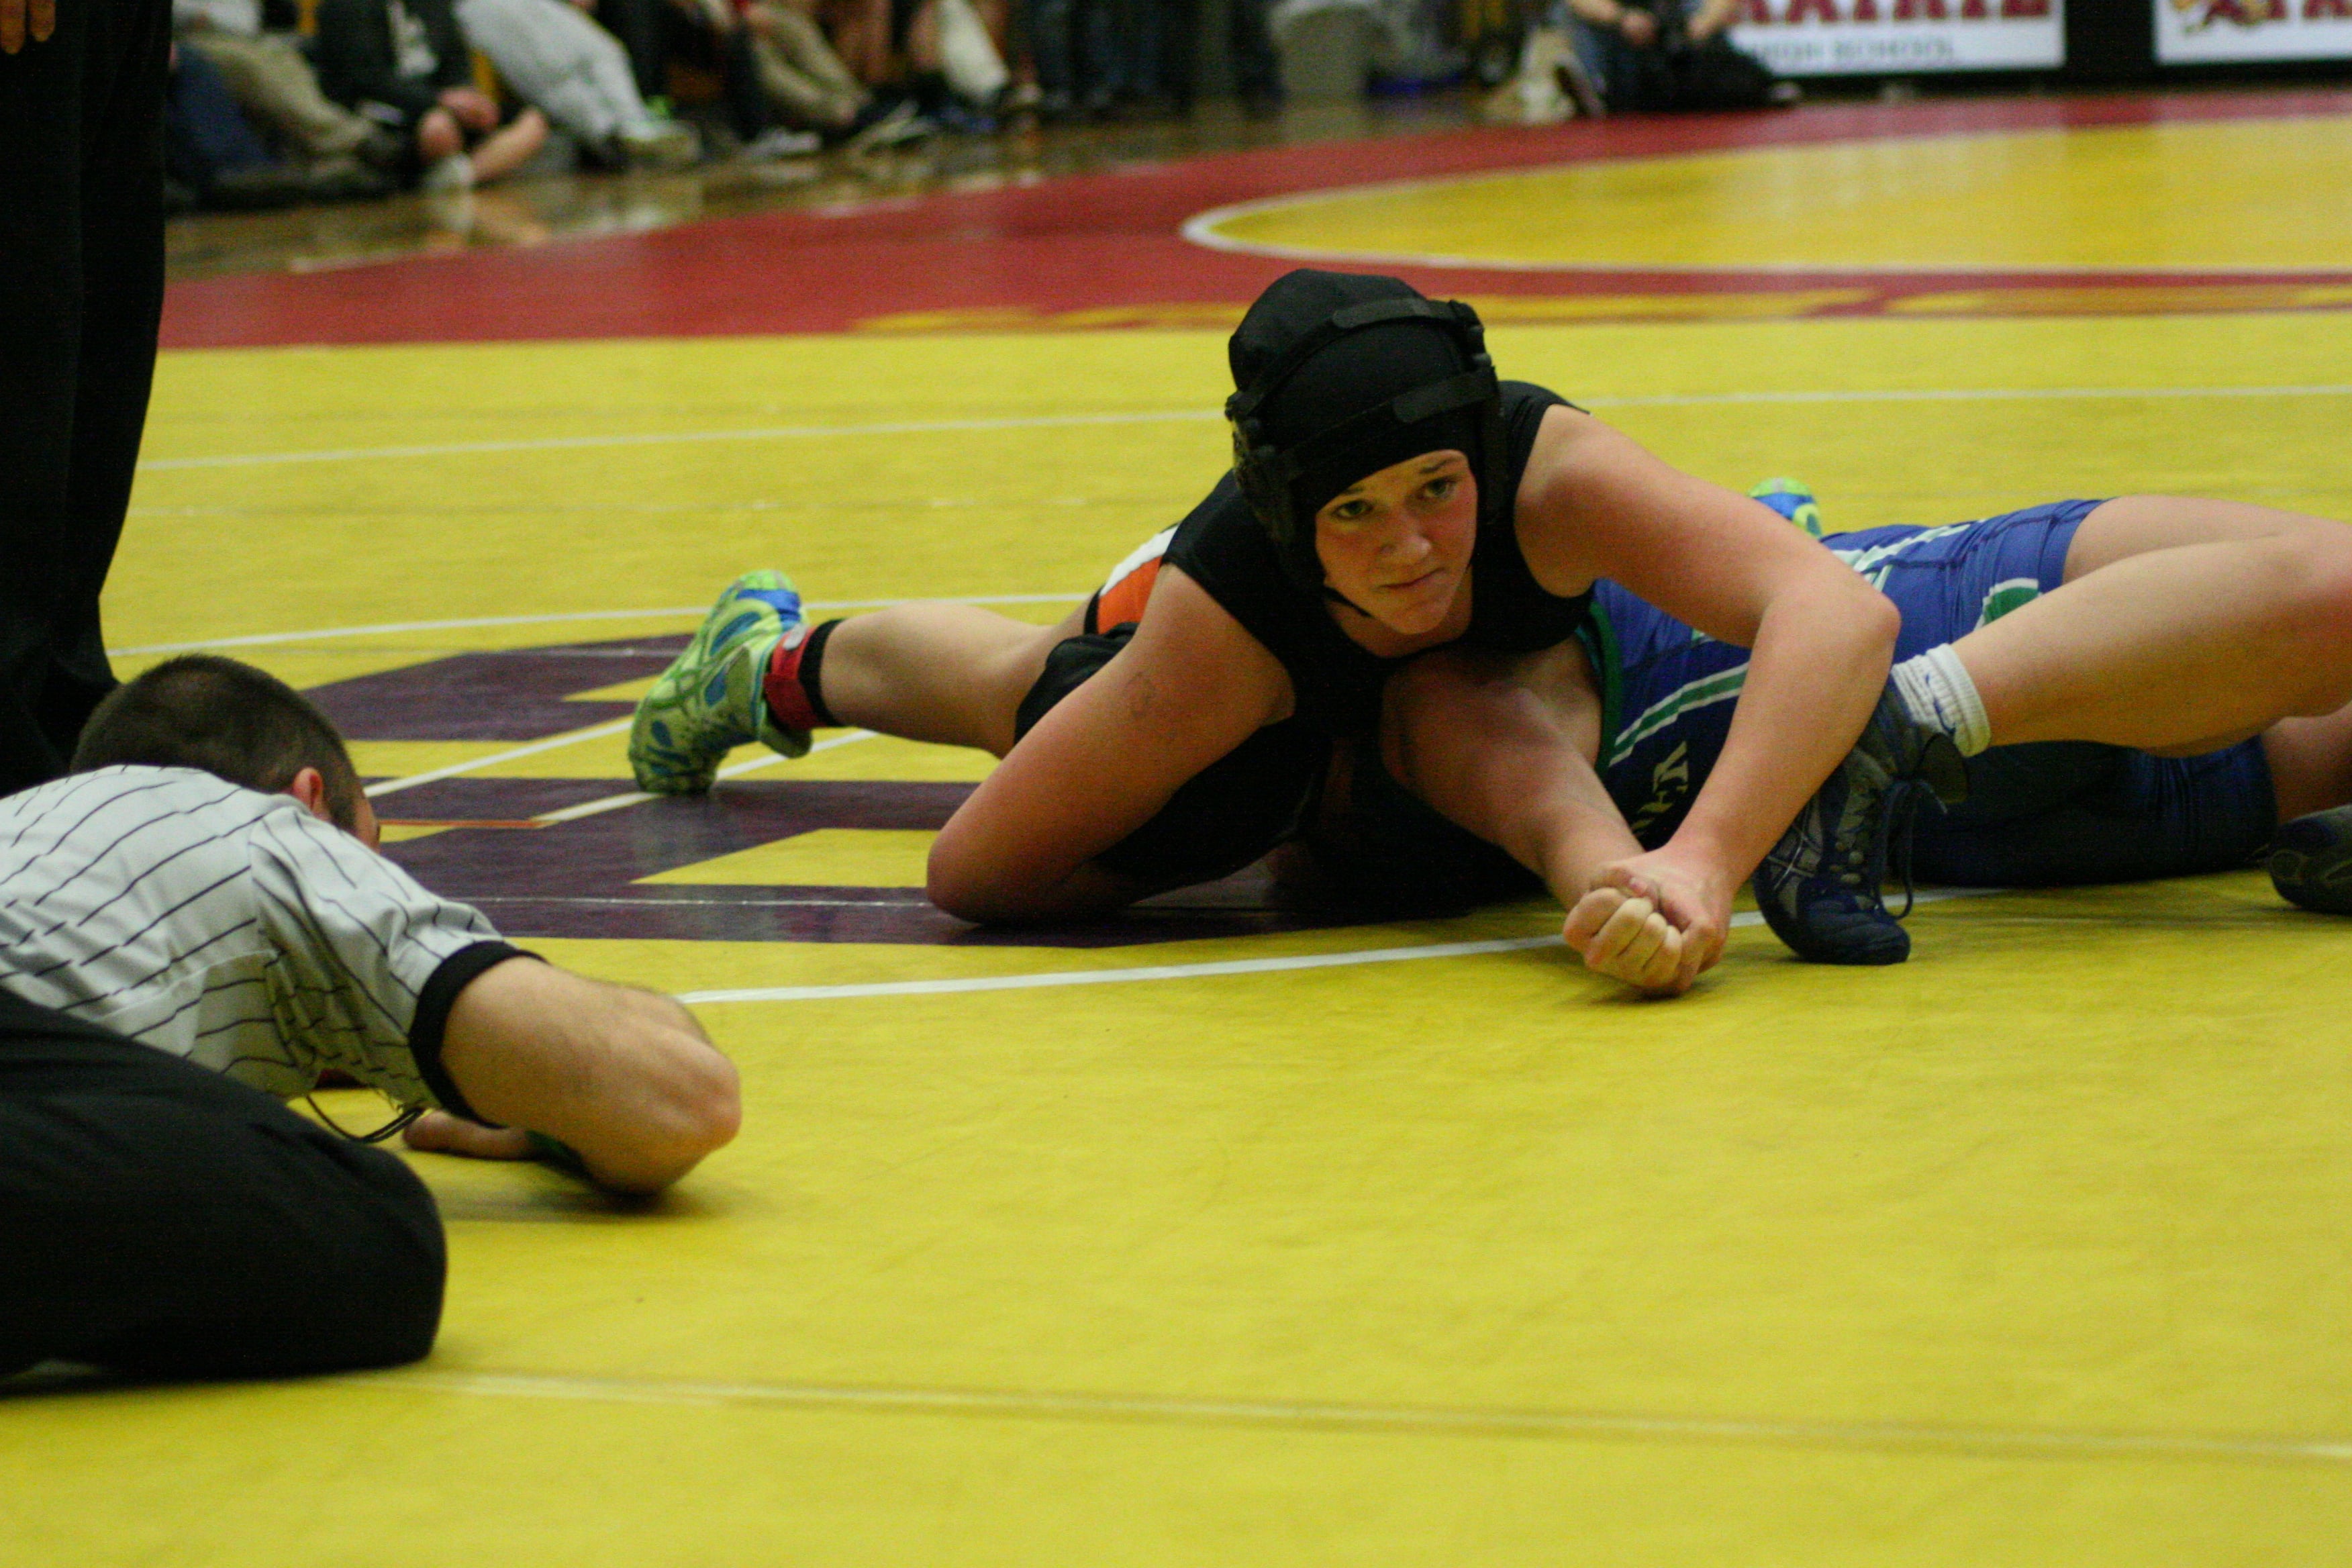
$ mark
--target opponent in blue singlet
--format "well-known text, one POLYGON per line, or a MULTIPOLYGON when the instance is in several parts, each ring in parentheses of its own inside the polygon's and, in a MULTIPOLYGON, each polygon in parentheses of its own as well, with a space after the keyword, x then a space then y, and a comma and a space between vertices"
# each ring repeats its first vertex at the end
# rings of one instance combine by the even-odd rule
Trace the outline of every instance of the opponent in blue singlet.
MULTIPOLYGON (((2273 837, 2276 820, 2268 769, 2258 740, 2204 755, 2179 760, 2095 742, 2050 742, 1995 748, 1969 761, 1969 800, 1946 812, 1929 802, 1920 806, 1912 867, 1919 879, 1951 885, 2012 886, 2100 883, 2242 868, 2273 837)), ((1671 836, 1721 751, 1749 654, 1706 637, 1611 584, 1600 584, 1585 641, 1603 689, 1601 770, 1604 784, 1644 847, 1661 845, 1671 836)), ((1888 527, 1829 536, 1823 542, 1881 589, 1904 615, 1896 661, 1958 638, 2059 585, 2074 529, 2097 502, 2075 500, 1947 527, 1888 527)))

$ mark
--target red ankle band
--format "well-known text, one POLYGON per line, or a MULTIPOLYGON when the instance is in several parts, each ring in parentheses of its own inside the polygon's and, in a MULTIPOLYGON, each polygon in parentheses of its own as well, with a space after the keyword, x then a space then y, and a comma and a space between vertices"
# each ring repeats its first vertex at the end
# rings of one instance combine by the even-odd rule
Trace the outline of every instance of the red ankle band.
POLYGON ((803 628, 780 643, 772 655, 762 686, 762 696, 772 720, 782 728, 803 731, 837 726, 838 722, 823 703, 819 677, 824 647, 835 622, 827 622, 813 628, 803 628))

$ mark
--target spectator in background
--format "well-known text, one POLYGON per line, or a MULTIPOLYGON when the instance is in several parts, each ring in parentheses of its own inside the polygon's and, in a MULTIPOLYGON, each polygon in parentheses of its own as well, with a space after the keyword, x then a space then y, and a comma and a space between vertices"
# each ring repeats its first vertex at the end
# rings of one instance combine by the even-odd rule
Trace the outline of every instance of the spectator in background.
POLYGON ((620 43, 587 15, 594 0, 457 0, 457 16, 465 37, 488 58, 506 85, 575 141, 591 159, 608 166, 676 168, 692 165, 700 156, 699 142, 692 129, 652 110, 639 90, 630 58, 620 43))
POLYGON ((908 100, 863 132, 862 141, 884 142, 929 132, 937 120, 954 129, 985 131, 1011 80, 1003 52, 1010 18, 1003 0, 831 0, 823 16, 836 50, 860 81, 874 89, 898 89, 908 100))
MULTIPOLYGON (((1040 89, 1039 111, 1045 118, 1109 118, 1162 110, 1188 116, 1197 95, 1196 59, 1199 45, 1199 0, 1034 0, 1030 28, 1040 89)), ((1281 100, 1278 63, 1268 25, 1270 0, 1234 0, 1227 9, 1228 49, 1241 101, 1254 118, 1274 111, 1281 100)))
POLYGON ((475 86, 467 45, 447 0, 322 0, 318 15, 317 46, 321 83, 332 98, 399 132, 427 189, 466 189, 509 174, 535 153, 547 137, 548 122, 536 110, 526 110, 505 123, 499 104, 475 86))
POLYGON ((218 72, 245 115, 289 147, 314 161, 361 158, 382 169, 396 167, 404 146, 398 136, 331 100, 321 90, 316 71, 292 35, 264 30, 259 0, 173 0, 173 28, 182 49, 197 53, 218 72))
POLYGON ((1117 87, 1118 60, 1113 40, 1111 0, 1030 0, 1028 36, 1039 92, 1038 111, 1041 117, 1053 121, 1075 118, 1111 100, 1117 87))
POLYGON ((1793 104, 1801 94, 1794 83, 1779 80, 1762 62, 1735 47, 1726 35, 1738 15, 1739 0, 1564 0, 1575 21, 1576 51, 1611 110, 1690 110, 1757 109, 1793 104))
MULTIPOLYGON (((1267 22, 1272 0, 1230 0, 1227 9, 1227 50, 1238 98, 1250 118, 1265 118, 1279 110, 1283 96, 1278 58, 1267 22)), ((1151 0, 1159 6, 1160 26, 1158 79, 1171 107, 1179 114, 1189 114, 1195 99, 1200 0, 1151 0)))
POLYGON ((788 122, 835 136, 846 133, 866 122, 875 98, 835 50, 814 16, 812 0, 749 0, 741 11, 743 26, 751 44, 760 84, 769 102, 788 122))
POLYGON ((592 13, 598 26, 613 35, 626 52, 640 97, 658 117, 672 91, 670 78, 673 61, 718 78, 728 128, 749 158, 784 156, 814 150, 816 139, 785 130, 778 124, 764 78, 758 37, 729 0, 595 0, 592 13))
POLYGON ((223 75, 204 52, 175 47, 173 58, 165 129, 168 203, 177 211, 192 205, 227 209, 256 209, 313 200, 342 200, 389 194, 393 184, 387 175, 348 157, 289 161, 277 156, 247 120, 223 75))

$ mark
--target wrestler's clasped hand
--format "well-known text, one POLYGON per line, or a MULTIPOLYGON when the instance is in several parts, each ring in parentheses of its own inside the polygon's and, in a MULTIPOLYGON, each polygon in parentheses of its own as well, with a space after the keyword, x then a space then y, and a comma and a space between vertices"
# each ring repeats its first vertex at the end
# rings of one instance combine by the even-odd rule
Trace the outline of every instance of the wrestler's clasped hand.
POLYGON ((28 39, 34 43, 46 42, 54 33, 57 18, 55 0, 0 0, 0 52, 14 55, 21 49, 28 39))
POLYGON ((1689 990, 1698 974, 1719 960, 1728 929, 1728 894, 1683 869, 1660 851, 1602 868, 1594 886, 1580 899, 1564 923, 1563 940, 1582 955, 1589 968, 1656 996, 1675 995, 1689 990))

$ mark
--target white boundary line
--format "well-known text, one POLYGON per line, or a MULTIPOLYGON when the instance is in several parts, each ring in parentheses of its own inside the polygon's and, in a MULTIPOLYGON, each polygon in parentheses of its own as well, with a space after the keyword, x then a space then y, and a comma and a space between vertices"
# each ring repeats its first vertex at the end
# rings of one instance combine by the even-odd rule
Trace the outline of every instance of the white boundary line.
MULTIPOLYGON (((964 430, 999 430, 1221 420, 1214 411, 1169 411, 1130 415, 1095 415, 890 425, 793 427, 715 432, 685 432, 573 437, 510 441, 230 455, 148 461, 141 468, 161 470, 453 456, 488 452, 526 452, 717 441, 741 441, 964 430)), ((1728 393, 1582 399, 1586 408, 1672 407, 1817 403, 1942 402, 2224 397, 2352 396, 2352 384, 2140 388, 2087 387, 1728 393)))
MULTIPOLYGON (((1265 958, 930 980, 700 991, 677 994, 677 1001, 691 1005, 730 1003, 795 1002, 912 995, 929 995, 1263 973, 1446 958, 1559 947, 1563 941, 1557 932, 1538 936, 1450 942, 1265 958)), ((2005 891, 1998 889, 1936 889, 1918 891, 1914 901, 1922 904, 2005 891)), ((1761 913, 1751 911, 1733 915, 1729 923, 1736 929, 1763 924, 1761 913)))
MULTIPOLYGON (((528 756, 614 734, 629 728, 634 720, 620 720, 426 772, 386 781, 366 788, 363 793, 372 799, 528 756)), ((647 792, 629 791, 549 812, 530 820, 543 826, 551 826, 656 799, 647 792)), ((729 779, 788 760, 779 753, 772 753, 721 768, 716 778, 729 779)), ((809 755, 862 740, 877 738, 875 731, 858 730, 813 744, 809 755)))
POLYGON ((459 775, 538 753, 618 733, 628 729, 634 721, 624 719, 569 732, 521 746, 367 786, 362 794, 373 799, 453 776, 459 775))
POLYGON ((1532 1409, 1395 1405, 972 1389, 934 1389, 569 1376, 508 1373, 415 1371, 362 1373, 348 1382, 467 1395, 701 1406, 737 1405, 912 1414, 1203 1424, 1308 1430, 1744 1444, 2046 1458, 2121 1458, 2315 1463, 2333 1466, 2352 1463, 2352 1439, 2330 1437, 2211 1436, 2163 1433, 1946 1426, 1903 1422, 1832 1422, 1699 1417, 1532 1409))
POLYGON ((1584 406, 1594 408, 1721 406, 1749 405, 1803 405, 1855 402, 1900 403, 1985 402, 2054 400, 2154 400, 2196 398, 2332 397, 2352 396, 2352 383, 2247 386, 2104 388, 2094 387, 1955 389, 1889 389, 1865 392, 1801 391, 1665 395, 1584 399, 1584 406))
MULTIPOLYGON (((709 605, 635 610, 582 611, 397 623, 278 633, 256 634, 197 641, 140 646, 109 650, 110 658, 168 654, 224 647, 266 646, 353 637, 586 621, 700 617, 709 613, 709 605)), ((950 596, 936 602, 980 605, 1074 603, 1087 597, 1086 593, 950 596)), ((882 608, 914 601, 903 597, 849 601, 808 601, 803 606, 806 610, 882 608)))
MULTIPOLYGON (((659 797, 645 791, 630 791, 545 813, 531 820, 541 826, 552 826, 646 802, 659 797)), ((722 768, 716 773, 717 780, 727 780, 789 760, 780 753, 771 753, 722 768)), ((854 742, 878 738, 874 731, 856 730, 813 743, 809 755, 854 742)))
MULTIPOLYGON (((1413 252, 1395 252, 1245 241, 1220 232, 1222 226, 1238 219, 1322 205, 1495 184, 1576 170, 1679 161, 1717 153, 1750 153, 1758 149, 1718 149, 1706 152, 1606 156, 1289 192, 1223 205, 1197 214, 1179 226, 1181 238, 1204 249, 1293 260, 1361 265, 1411 266, 1515 273, 1601 273, 1629 271, 1695 274, 1733 272, 1799 276, 1826 273, 1896 277, 1936 270, 1917 265, 1787 263, 1742 264, 1735 267, 1660 263, 1529 261, 1413 252)), ((1965 142, 2037 134, 2063 136, 2062 128, 2030 131, 1931 132, 1916 136, 1870 137, 1867 142, 1965 142)), ((2074 268, 2060 269, 2087 277, 2175 273, 2185 276, 2230 268, 2074 268)), ((1981 275, 1989 282, 2032 268, 1974 267, 1953 269, 1959 276, 1981 275)), ((1855 142, 1790 143, 1772 150, 1853 148, 1855 142)))
POLYGON ((775 426, 719 431, 653 432, 257 454, 234 454, 144 460, 138 465, 142 471, 164 471, 399 458, 420 458, 620 447, 654 445, 835 438, 915 434, 983 432, 1223 420, 1219 411, 1195 409, 820 426, 775 426))
MULTIPOLYGON (((708 991, 679 994, 677 1000, 690 1005, 727 1003, 796 1002, 868 997, 940 994, 1258 973, 1521 951, 1561 944, 1557 933, 1543 936, 1455 942, 1270 958, 933 980, 708 991)), ((1755 923, 1760 916, 1735 916, 1735 923, 1755 923)))

